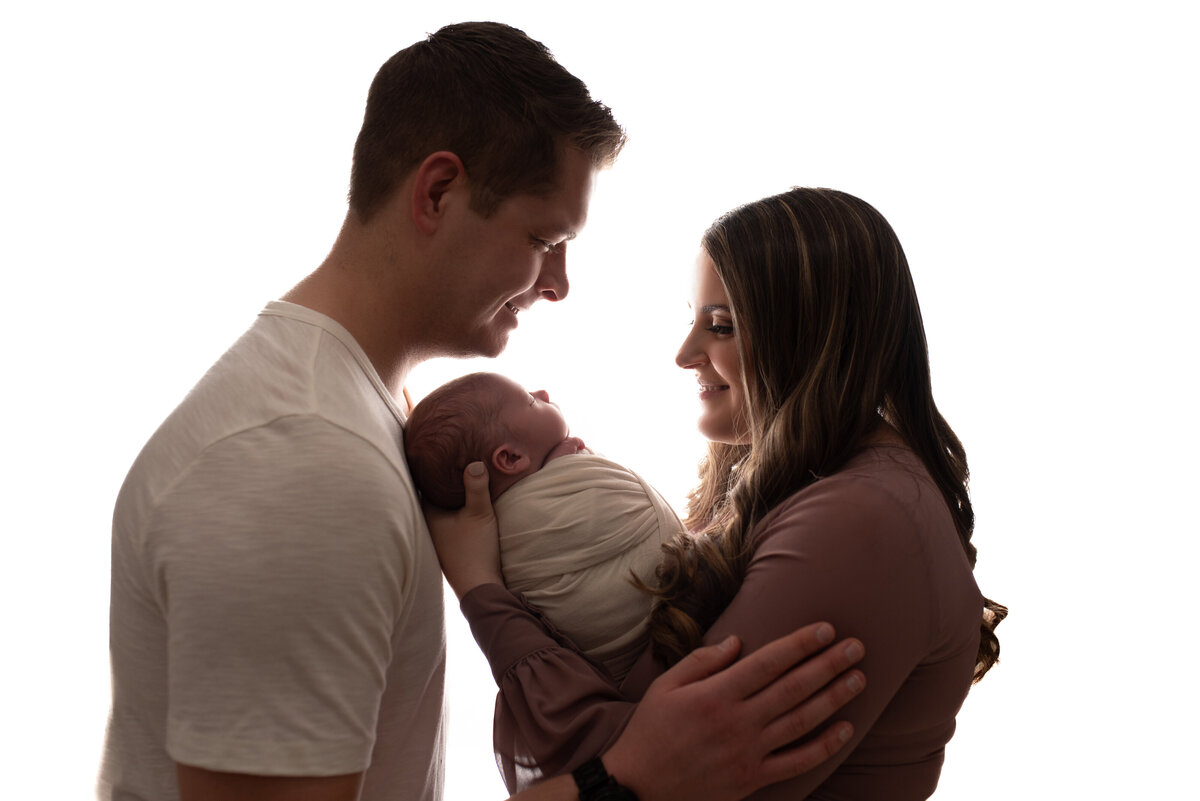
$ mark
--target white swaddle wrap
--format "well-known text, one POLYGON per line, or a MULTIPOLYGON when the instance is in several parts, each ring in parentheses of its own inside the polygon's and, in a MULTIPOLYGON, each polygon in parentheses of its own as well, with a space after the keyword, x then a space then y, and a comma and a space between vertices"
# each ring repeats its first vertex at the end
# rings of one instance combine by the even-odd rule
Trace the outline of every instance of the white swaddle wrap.
POLYGON ((494 506, 499 526, 501 563, 506 586, 523 594, 592 659, 602 664, 620 680, 645 648, 645 627, 652 599, 632 585, 629 579, 631 571, 647 583, 652 583, 662 544, 684 529, 676 514, 655 490, 629 469, 594 454, 577 454, 558 458, 513 485, 497 499, 494 506))

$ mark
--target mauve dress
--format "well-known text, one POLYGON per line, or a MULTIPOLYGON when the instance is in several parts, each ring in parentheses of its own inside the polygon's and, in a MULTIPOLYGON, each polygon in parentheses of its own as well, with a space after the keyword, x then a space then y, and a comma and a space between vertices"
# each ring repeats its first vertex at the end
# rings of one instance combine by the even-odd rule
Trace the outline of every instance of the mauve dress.
MULTIPOLYGON (((772 510, 755 529, 756 547, 741 589, 704 638, 710 643, 737 633, 746 654, 790 631, 820 619, 835 624, 839 637, 858 636, 868 652, 860 666, 867 676, 867 688, 836 716, 855 724, 852 743, 814 771, 757 792, 754 799, 925 799, 934 792, 958 711, 970 687, 979 641, 983 602, 943 498, 916 455, 900 445, 875 445, 858 454, 841 470, 806 487, 772 510)), ((543 777, 564 773, 605 750, 618 738, 642 693, 663 668, 646 652, 620 686, 584 657, 531 607, 500 585, 491 584, 470 591, 461 605, 498 684, 494 742, 498 763, 512 793, 543 777)))

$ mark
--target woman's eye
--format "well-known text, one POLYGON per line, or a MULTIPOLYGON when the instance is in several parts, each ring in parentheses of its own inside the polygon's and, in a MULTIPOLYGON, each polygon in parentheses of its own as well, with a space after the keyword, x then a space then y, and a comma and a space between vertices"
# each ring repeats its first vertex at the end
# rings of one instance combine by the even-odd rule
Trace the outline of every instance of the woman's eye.
POLYGON ((707 331, 719 335, 730 335, 734 333, 734 328, 730 325, 723 325, 714 323, 714 324, 706 328, 707 331))

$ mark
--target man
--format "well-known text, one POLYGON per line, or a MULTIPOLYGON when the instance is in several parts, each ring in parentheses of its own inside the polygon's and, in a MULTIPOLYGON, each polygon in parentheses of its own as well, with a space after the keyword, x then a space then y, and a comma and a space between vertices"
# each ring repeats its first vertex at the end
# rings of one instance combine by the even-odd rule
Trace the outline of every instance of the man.
MULTIPOLYGON (((355 150, 347 219, 328 257, 312 274, 264 311, 155 433, 130 470, 114 512, 111 627, 113 703, 100 785, 101 797, 126 799, 438 799, 442 784, 445 639, 441 574, 403 457, 404 409, 395 401, 412 366, 434 356, 497 355, 531 303, 567 296, 566 249, 586 220, 593 173, 614 160, 625 138, 609 112, 539 44, 506 25, 473 23, 450 26, 393 56, 374 78, 355 150)), ((689 742, 650 764, 638 748, 661 739, 696 702, 773 697, 740 717, 752 731, 777 730, 753 749, 716 744, 710 763, 730 775, 763 761, 793 773, 837 745, 830 733, 784 767, 768 753, 808 730, 851 692, 821 694, 783 718, 788 738, 779 739, 779 713, 792 709, 854 660, 828 654, 767 685, 819 643, 811 631, 779 646, 776 656, 748 659, 708 683, 696 681, 731 661, 736 649, 707 650, 650 696, 606 760, 609 770, 653 800, 707 785, 652 781, 663 764, 683 765, 689 742)), ((536 789, 549 797, 576 797, 572 786, 556 780, 536 789)), ((743 776, 721 798, 755 789, 743 776)))

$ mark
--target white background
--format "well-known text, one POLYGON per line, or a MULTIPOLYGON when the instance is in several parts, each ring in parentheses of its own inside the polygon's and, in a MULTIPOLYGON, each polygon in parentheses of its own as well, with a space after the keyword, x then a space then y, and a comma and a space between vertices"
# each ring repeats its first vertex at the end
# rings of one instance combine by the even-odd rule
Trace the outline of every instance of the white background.
MULTIPOLYGON (((0 743, 5 798, 90 798, 108 705, 107 626, 109 519, 117 488, 143 441, 254 315, 322 260, 343 218, 351 148, 372 74, 394 52, 448 22, 491 17, 525 28, 610 105, 631 136, 625 154, 597 185, 588 230, 570 247, 571 298, 529 312, 497 368, 552 394, 591 446, 632 466, 680 505, 701 452, 693 380, 671 362, 686 325, 690 268, 704 227, 729 207, 798 185, 834 186, 868 199, 890 219, 907 249, 925 315, 938 403, 969 449, 981 589, 1013 610, 1000 632, 1003 661, 966 699, 937 798, 1180 797, 1191 772, 1197 703, 1192 581, 1196 551, 1193 380, 1196 370, 1197 32, 1181 3, 788 3, 655 4, 479 3, 383 3, 24 3, 0 22, 0 205, 3 390, 0 398, 3 684, 0 743)), ((449 799, 502 797, 489 752, 491 680, 451 606, 449 799)), ((477 364, 432 363, 411 378, 415 395, 477 364)))

